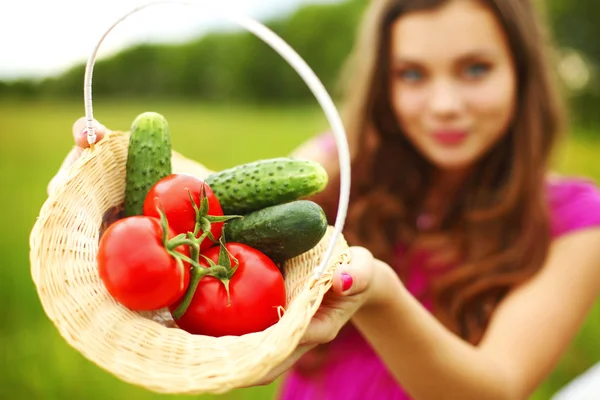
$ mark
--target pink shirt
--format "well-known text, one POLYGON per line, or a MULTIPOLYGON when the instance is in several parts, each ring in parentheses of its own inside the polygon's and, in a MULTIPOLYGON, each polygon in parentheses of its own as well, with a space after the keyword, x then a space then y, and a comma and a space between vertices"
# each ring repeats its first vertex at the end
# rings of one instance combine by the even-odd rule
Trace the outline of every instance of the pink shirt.
MULTIPOLYGON (((411 399, 395 381, 382 362, 368 344, 352 326, 343 329, 337 338, 328 345, 327 358, 317 370, 304 374, 297 370, 289 371, 280 388, 280 400, 368 400, 372 399, 403 400, 411 399)), ((567 178, 547 183, 548 197, 551 213, 551 223, 552 237, 557 238, 568 233, 591 227, 600 226, 600 190, 593 182, 579 178, 567 178)), ((411 272, 405 284, 414 296, 421 299, 421 294, 428 284, 428 278, 423 268, 419 268, 418 257, 411 266, 411 272)), ((422 304, 429 309, 428 300, 423 297, 422 304)))

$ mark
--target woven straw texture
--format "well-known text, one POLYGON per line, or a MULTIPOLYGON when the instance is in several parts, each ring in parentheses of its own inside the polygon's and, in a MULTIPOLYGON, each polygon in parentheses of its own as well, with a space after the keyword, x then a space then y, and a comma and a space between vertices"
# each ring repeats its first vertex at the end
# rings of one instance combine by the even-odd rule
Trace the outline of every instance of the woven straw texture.
MULTIPOLYGON (((190 334, 174 327, 166 312, 142 313, 132 312, 116 302, 106 290, 97 273, 96 257, 101 225, 106 213, 122 204, 124 198, 125 170, 129 133, 115 131, 83 154, 70 169, 67 176, 44 203, 30 236, 31 274, 45 312, 67 342, 90 360, 122 380, 156 392, 193 394, 219 393, 254 384, 293 352, 331 284, 333 271, 340 265, 349 262, 348 246, 341 235, 325 272, 317 282, 313 277, 313 270, 319 263, 329 243, 332 227, 315 248, 287 262, 283 267, 288 303, 280 321, 267 330, 238 337, 213 337, 190 334)), ((173 150, 173 172, 191 173, 203 179, 211 171, 173 150)))

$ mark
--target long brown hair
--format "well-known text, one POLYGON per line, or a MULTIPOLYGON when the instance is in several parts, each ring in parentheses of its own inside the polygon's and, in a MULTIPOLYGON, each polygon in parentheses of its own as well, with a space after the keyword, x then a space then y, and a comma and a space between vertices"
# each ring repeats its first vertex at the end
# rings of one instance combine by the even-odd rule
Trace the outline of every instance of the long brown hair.
MULTIPOLYGON (((503 138, 481 159, 438 227, 438 232, 449 238, 443 247, 457 250, 460 265, 438 276, 430 289, 434 304, 434 313, 448 328, 474 343, 480 340, 494 308, 507 292, 534 274, 545 260, 550 242, 549 219, 545 196, 547 172, 554 144, 564 125, 563 109, 547 59, 548 38, 530 0, 480 0, 494 13, 504 30, 513 57, 518 86, 514 120, 503 138)), ((351 74, 346 76, 347 88, 343 115, 350 144, 352 160, 352 191, 344 234, 351 244, 365 246, 377 257, 396 267, 402 278, 408 259, 399 264, 394 249, 399 242, 413 249, 417 248, 419 235, 416 222, 433 180, 434 168, 404 136, 391 108, 389 81, 390 31, 392 23, 404 13, 441 6, 448 0, 372 0, 360 31, 359 40, 349 63, 351 74)), ((327 192, 318 198, 332 222, 336 216, 338 181, 334 176, 327 192)))

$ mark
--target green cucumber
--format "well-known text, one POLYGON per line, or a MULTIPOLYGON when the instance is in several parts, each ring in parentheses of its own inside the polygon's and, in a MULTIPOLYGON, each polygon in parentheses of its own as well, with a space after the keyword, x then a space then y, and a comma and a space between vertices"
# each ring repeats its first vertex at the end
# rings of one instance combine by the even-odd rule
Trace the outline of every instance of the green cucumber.
POLYGON ((308 200, 297 200, 291 202, 267 207, 244 215, 242 219, 235 219, 227 221, 224 225, 223 232, 226 241, 242 243, 261 251, 275 262, 279 263, 302 254, 317 245, 324 236, 328 227, 328 223, 323 210, 318 204, 308 200))
POLYGON ((169 127, 166 119, 160 114, 153 112, 144 112, 136 117, 132 123, 126 165, 126 179, 124 212, 125 216, 143 215, 143 204, 146 196, 152 186, 161 179, 172 172, 171 156, 172 152, 169 127))
POLYGON ((300 160, 288 158, 273 158, 239 165, 212 174, 207 177, 206 182, 219 200, 225 214, 244 214, 267 207, 292 201, 321 192, 326 187, 328 180, 327 172, 319 163, 308 160, 300 160))

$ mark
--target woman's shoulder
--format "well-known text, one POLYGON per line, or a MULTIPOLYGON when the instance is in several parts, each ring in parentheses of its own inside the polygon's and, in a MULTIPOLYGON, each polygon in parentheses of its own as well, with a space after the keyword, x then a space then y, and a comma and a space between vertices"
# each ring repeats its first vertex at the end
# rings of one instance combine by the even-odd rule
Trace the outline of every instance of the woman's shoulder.
POLYGON ((292 151, 290 155, 291 158, 309 160, 317 162, 322 165, 330 176, 337 174, 339 170, 338 157, 337 148, 335 138, 331 132, 322 132, 308 139, 292 151))
POLYGON ((552 223, 552 232, 553 238, 567 233, 591 227, 600 226, 600 188, 592 179, 580 176, 563 176, 556 174, 551 174, 547 180, 547 195, 552 223))
POLYGON ((326 131, 317 134, 309 138, 299 146, 292 152, 292 156, 298 158, 309 158, 311 159, 315 157, 315 153, 321 155, 328 157, 335 156, 337 149, 335 139, 331 131, 326 131))

